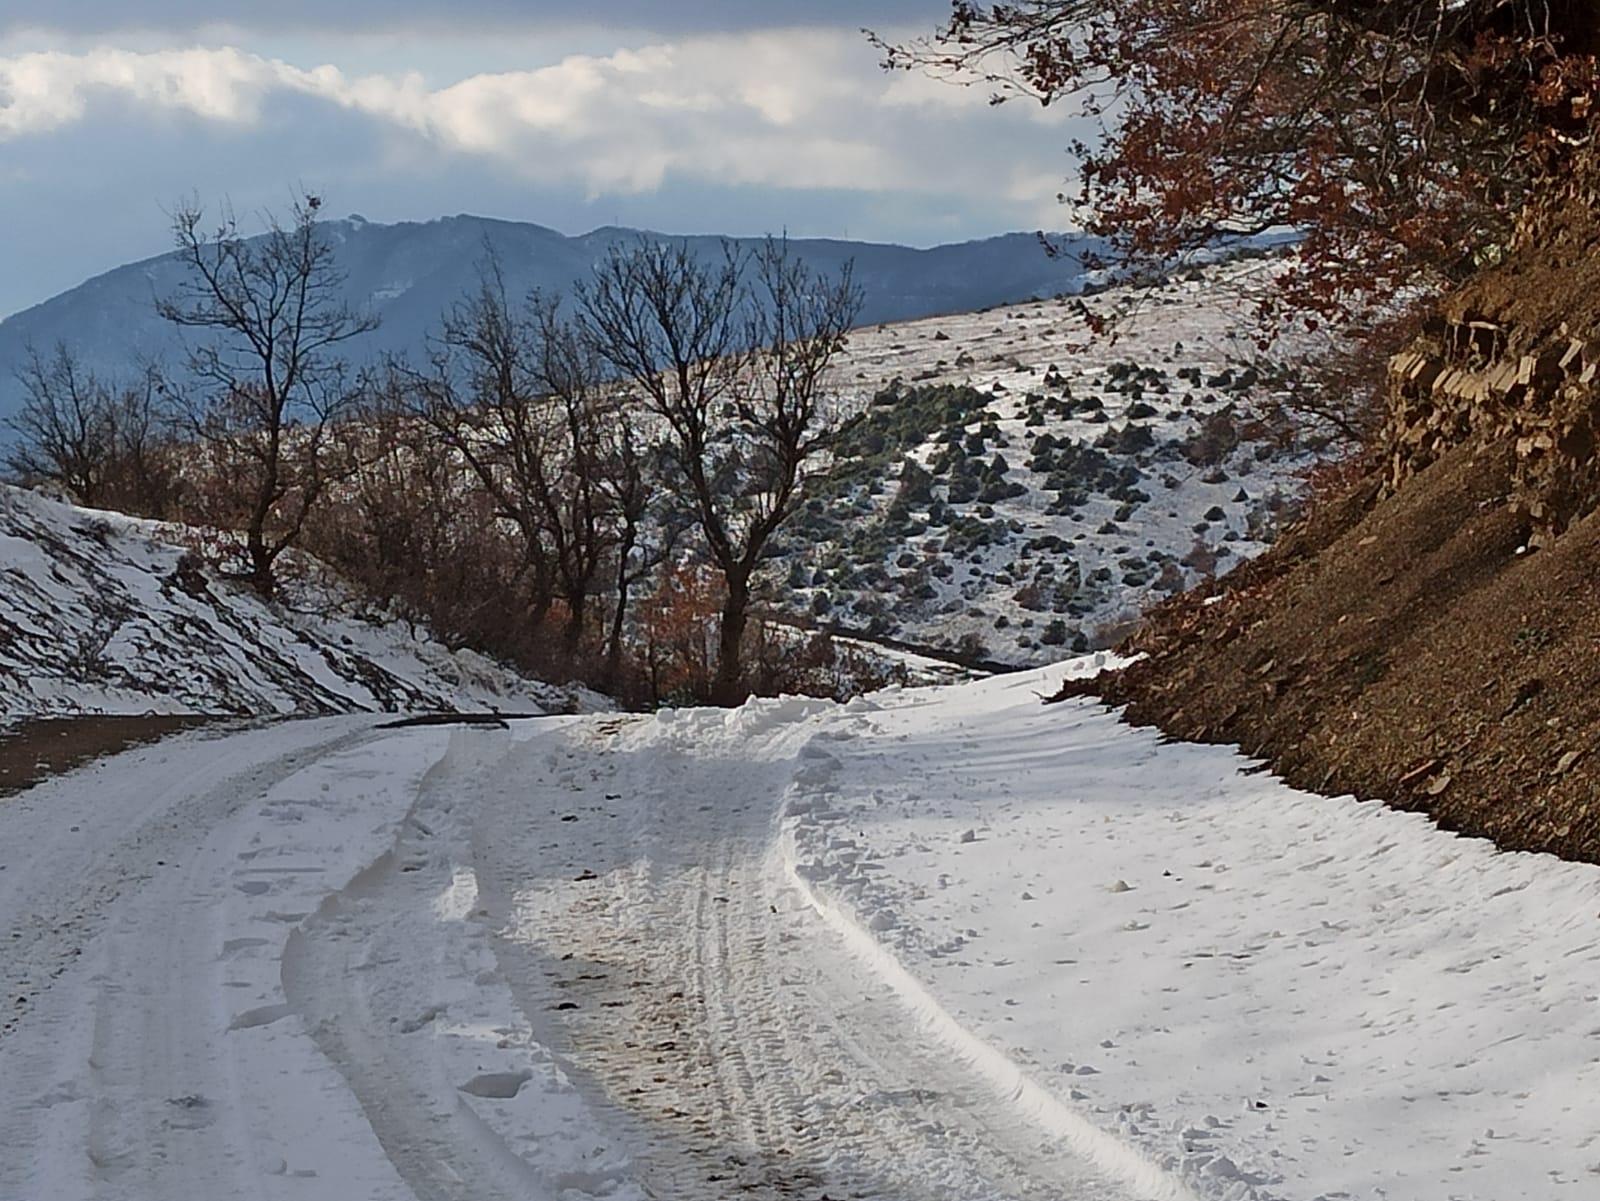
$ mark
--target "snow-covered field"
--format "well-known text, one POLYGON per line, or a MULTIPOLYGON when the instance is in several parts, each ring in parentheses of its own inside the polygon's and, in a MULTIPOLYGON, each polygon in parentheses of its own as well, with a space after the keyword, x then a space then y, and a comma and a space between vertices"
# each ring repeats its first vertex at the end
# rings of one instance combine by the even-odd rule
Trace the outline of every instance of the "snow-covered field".
POLYGON ((453 652, 402 624, 373 617, 332 582, 290 578, 281 600, 266 605, 243 583, 222 578, 184 539, 200 544, 197 532, 54 501, 0 484, 0 720, 49 714, 100 713, 318 714, 358 710, 410 711, 472 708, 519 711, 571 708, 580 698, 524 678, 470 651, 453 652))
POLYGON ((296 1201, 797 1197, 1439 1201, 1592 1198, 1600 1187, 1600 1144, 1591 1101, 1600 1087, 1600 872, 1448 837, 1407 814, 1291 792, 1223 749, 1164 744, 1089 703, 1038 704, 1078 663, 970 685, 880 693, 848 703, 756 700, 737 710, 542 718, 497 727, 381 729, 371 714, 296 721, 227 736, 192 734, 67 775, 0 804, 0 1196, 10 1201, 241 1199, 296 1201))

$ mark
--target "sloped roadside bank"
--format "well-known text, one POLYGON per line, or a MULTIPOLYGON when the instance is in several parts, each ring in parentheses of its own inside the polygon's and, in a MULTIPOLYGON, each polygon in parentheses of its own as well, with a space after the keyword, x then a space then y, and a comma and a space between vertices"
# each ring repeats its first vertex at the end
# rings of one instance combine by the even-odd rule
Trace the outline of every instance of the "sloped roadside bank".
POLYGON ((1600 863, 1600 536, 1600 297, 1591 247, 1600 235, 1600 154, 1590 151, 1569 185, 1529 208, 1504 261, 1449 297, 1433 327, 1391 361, 1387 419, 1375 469, 1342 501, 1231 577, 1159 607, 1124 650, 1145 653, 1142 661, 1093 685, 1102 699, 1178 738, 1239 744, 1297 786, 1323 792, 1350 792, 1428 814, 1446 828, 1489 838, 1501 847, 1600 863))
POLYGON ((1073 688, 1126 708, 1127 719, 1185 740, 1239 745, 1294 786, 1327 794, 1350 793, 1427 814, 1446 829, 1489 838, 1506 850, 1546 851, 1574 861, 1600 862, 1600 600, 1595 593, 1593 565, 1600 554, 1600 519, 1586 516, 1545 549, 1529 552, 1530 521, 1512 499, 1512 455, 1480 439, 1452 449, 1390 496, 1378 500, 1376 479, 1366 479, 1309 525, 1233 575, 1159 607, 1122 650, 1145 656, 1126 668, 1073 688))
POLYGON ((366 710, 396 713, 463 709, 558 710, 576 703, 569 691, 530 680, 472 651, 450 649, 419 629, 363 605, 327 570, 309 559, 296 563, 303 574, 285 582, 281 599, 267 603, 211 566, 191 548, 208 536, 198 531, 77 507, 0 484, 0 721, 95 714, 317 715, 366 710))

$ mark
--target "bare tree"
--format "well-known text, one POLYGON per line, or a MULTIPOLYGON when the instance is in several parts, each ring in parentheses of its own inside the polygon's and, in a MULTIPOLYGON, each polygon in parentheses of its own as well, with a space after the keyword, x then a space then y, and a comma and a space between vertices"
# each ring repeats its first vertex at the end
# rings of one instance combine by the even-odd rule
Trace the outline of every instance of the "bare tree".
POLYGON ((653 527, 657 537, 647 541, 647 518, 652 516, 652 503, 657 495, 657 475, 650 468, 651 449, 632 414, 622 404, 616 404, 607 430, 601 463, 600 484, 608 499, 614 531, 611 623, 607 636, 603 683, 614 687, 620 678, 628 613, 632 590, 667 558, 681 531, 668 512, 655 511, 653 527))
POLYGON ((336 441, 344 460, 340 486, 307 525, 304 542, 310 551, 338 568, 371 595, 396 603, 409 620, 419 616, 434 620, 436 633, 442 640, 450 637, 433 600, 431 576, 455 549, 450 542, 451 525, 463 517, 456 485, 458 474, 447 447, 416 419, 398 389, 373 388, 364 401, 359 418, 340 424, 336 441))
POLYGON ((39 479, 60 485, 85 505, 98 504, 103 474, 113 452, 108 390, 70 354, 64 344, 58 344, 54 354, 47 360, 31 347, 27 365, 17 374, 26 396, 18 413, 4 421, 22 440, 7 452, 7 467, 23 479, 39 479))
POLYGON ((83 505, 110 506, 145 515, 161 516, 172 499, 174 483, 170 466, 161 460, 165 429, 159 398, 162 384, 154 369, 146 369, 136 384, 109 384, 84 367, 66 346, 60 343, 48 358, 30 348, 27 365, 18 373, 26 397, 19 411, 4 421, 20 438, 6 453, 6 467, 19 478, 49 481, 64 488, 83 505))
POLYGON ((204 211, 194 200, 178 205, 172 219, 178 257, 188 270, 188 279, 174 294, 157 300, 158 313, 181 328, 203 331, 211 337, 190 351, 188 363, 191 380, 180 396, 180 408, 192 433, 213 447, 220 468, 237 486, 212 517, 242 526, 249 560, 248 579, 263 597, 273 594, 275 560, 300 536, 308 516, 332 478, 338 458, 330 448, 329 427, 356 402, 361 391, 338 352, 342 344, 376 327, 376 317, 353 310, 342 298, 343 273, 336 266, 333 246, 319 227, 320 198, 308 195, 295 199, 288 224, 268 213, 263 235, 246 238, 232 213, 225 210, 215 231, 203 228, 204 211))
POLYGON ((592 343, 579 329, 562 317, 556 300, 534 296, 529 305, 535 339, 537 374, 560 430, 558 454, 537 474, 536 498, 543 511, 562 596, 568 608, 565 642, 569 652, 576 650, 586 625, 588 601, 613 543, 611 496, 604 486, 607 440, 617 415, 615 401, 601 386, 601 368, 592 343))
POLYGON ((497 518, 516 528, 521 551, 521 577, 528 590, 530 625, 543 623, 555 598, 555 580, 540 507, 533 496, 532 477, 539 473, 554 434, 539 403, 526 324, 507 301, 498 269, 491 259, 485 266, 476 294, 456 304, 447 314, 427 372, 417 373, 399 363, 391 368, 400 381, 394 386, 410 395, 413 412, 444 439, 492 505, 497 518))
POLYGON ((847 269, 839 279, 820 279, 790 254, 786 241, 769 239, 750 263, 727 244, 720 262, 706 265, 685 245, 645 240, 613 250, 578 296, 583 321, 600 352, 666 428, 668 457, 680 478, 701 535, 725 586, 713 699, 727 705, 743 699, 742 650, 755 570, 771 537, 797 506, 808 469, 824 457, 841 425, 827 405, 826 373, 859 309, 860 298, 847 269))
POLYGON ((563 642, 569 654, 578 648, 588 621, 589 605, 613 541, 613 498, 603 485, 607 439, 615 407, 600 386, 600 367, 586 338, 561 315, 556 301, 535 295, 518 307, 508 299, 500 269, 492 256, 485 263, 478 292, 448 313, 429 374, 409 379, 418 415, 449 442, 481 491, 492 498, 497 514, 519 532, 533 605, 530 621, 541 624, 556 599, 566 607, 563 642))

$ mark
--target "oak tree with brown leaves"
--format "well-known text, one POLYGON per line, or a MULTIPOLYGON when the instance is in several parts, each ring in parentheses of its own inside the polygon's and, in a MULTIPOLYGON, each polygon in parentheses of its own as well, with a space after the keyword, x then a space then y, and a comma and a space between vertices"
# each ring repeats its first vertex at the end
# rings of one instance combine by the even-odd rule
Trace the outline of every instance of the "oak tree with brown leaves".
POLYGON ((1502 252, 1514 217, 1534 189, 1563 172, 1591 129, 1600 45, 1600 6, 1592 0, 1022 0, 994 5, 954 0, 947 23, 931 37, 905 44, 880 43, 890 68, 929 70, 990 89, 996 102, 1027 95, 1047 104, 1070 101, 1103 118, 1099 142, 1075 147, 1082 163, 1080 200, 1091 214, 1091 231, 1105 235, 1130 261, 1161 262, 1221 237, 1287 227, 1301 232, 1300 254, 1284 277, 1272 319, 1344 317, 1401 289, 1424 295, 1447 289, 1502 252))

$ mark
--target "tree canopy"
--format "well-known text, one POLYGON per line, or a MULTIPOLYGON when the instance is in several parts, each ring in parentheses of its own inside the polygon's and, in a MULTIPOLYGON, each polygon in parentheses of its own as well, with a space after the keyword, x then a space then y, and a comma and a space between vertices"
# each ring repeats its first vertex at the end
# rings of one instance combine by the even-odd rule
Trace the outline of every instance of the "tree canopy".
POLYGON ((955 0, 947 23, 931 37, 900 45, 879 42, 890 68, 929 70, 992 89, 995 102, 1026 95, 1048 104, 1070 99, 1103 119, 1100 139, 1074 147, 1082 162, 1081 195, 1093 231, 1106 235, 1130 260, 1161 260, 1225 236, 1290 226, 1300 231, 1302 252, 1283 286, 1284 312, 1348 316, 1354 295, 1386 296, 1401 288, 1446 289, 1501 253, 1517 211, 1540 183, 1561 175, 1590 133, 1600 45, 1600 5, 1593 0, 1029 0, 991 5, 955 0))

